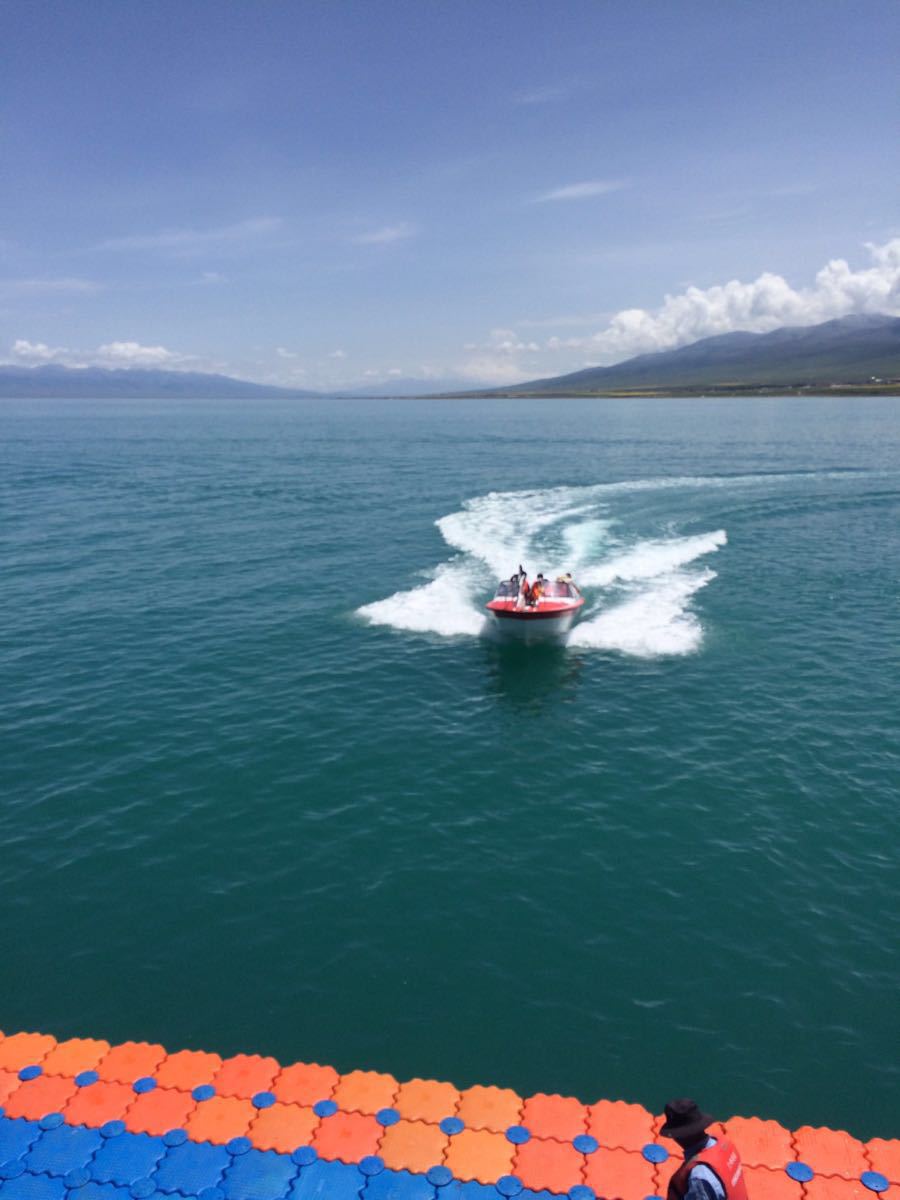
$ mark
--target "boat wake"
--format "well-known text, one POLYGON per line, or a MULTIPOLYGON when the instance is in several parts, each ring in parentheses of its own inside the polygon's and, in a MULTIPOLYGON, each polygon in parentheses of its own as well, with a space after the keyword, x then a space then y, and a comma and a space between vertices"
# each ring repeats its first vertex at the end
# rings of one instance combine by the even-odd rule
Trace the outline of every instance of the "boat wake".
POLYGON ((689 654, 699 649, 704 632, 691 601, 717 574, 700 561, 727 543, 724 529, 684 536, 674 530, 650 538, 628 533, 617 510, 617 498, 632 492, 703 485, 704 480, 668 478, 591 486, 491 493, 465 501, 462 510, 440 518, 436 524, 452 556, 432 569, 422 584, 360 608, 357 614, 371 623, 402 630, 446 636, 488 636, 491 631, 482 606, 499 579, 509 575, 521 560, 531 571, 542 570, 550 577, 569 570, 588 599, 583 618, 567 637, 568 646, 614 651, 641 657, 689 654))

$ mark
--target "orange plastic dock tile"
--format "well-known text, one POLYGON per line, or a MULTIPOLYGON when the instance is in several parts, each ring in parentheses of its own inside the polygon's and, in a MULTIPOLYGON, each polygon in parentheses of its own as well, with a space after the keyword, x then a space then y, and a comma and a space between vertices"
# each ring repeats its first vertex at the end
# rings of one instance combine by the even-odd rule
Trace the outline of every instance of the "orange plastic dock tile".
POLYGON ((744 1166, 744 1175, 748 1193, 754 1200, 803 1200, 804 1193, 802 1185, 789 1177, 784 1170, 774 1170, 764 1166, 744 1166))
POLYGON ((185 1050, 167 1056, 156 1072, 156 1078, 160 1086, 190 1091, 196 1086, 210 1083, 214 1075, 222 1067, 222 1058, 217 1054, 200 1051, 185 1050))
POLYGON ((833 1176, 818 1175, 804 1186, 806 1200, 872 1200, 874 1194, 865 1187, 859 1179, 850 1179, 833 1176))
POLYGON ((475 1180, 484 1183, 493 1183, 502 1175, 510 1173, 515 1148, 502 1133, 496 1133, 489 1130, 466 1129, 451 1138, 444 1161, 455 1177, 464 1181, 475 1180))
POLYGON ((261 1110, 250 1127, 248 1135, 257 1149, 278 1151, 282 1153, 291 1153, 299 1147, 310 1143, 320 1119, 310 1107, 294 1104, 278 1103, 268 1108, 261 1110))
POLYGON ((14 1092, 20 1086, 20 1082, 17 1071, 12 1071, 0 1069, 0 1104, 3 1104, 8 1096, 14 1092))
POLYGON ((424 1174, 433 1166, 441 1164, 450 1139, 436 1125, 418 1121, 403 1120, 385 1129, 378 1152, 388 1168, 399 1170, 403 1169, 424 1174))
POLYGON ((160 1045, 141 1042, 125 1042, 112 1048, 96 1067, 100 1079, 111 1082, 132 1083, 139 1078, 152 1075, 166 1056, 165 1048, 160 1045))
POLYGON ((341 1076, 331 1098, 338 1104, 339 1109, 370 1114, 374 1114, 382 1108, 391 1106, 399 1088, 397 1081, 389 1075, 371 1071, 357 1070, 341 1076))
MULTIPOLYGON (((404 1117, 413 1120, 428 1121, 437 1124, 444 1118, 455 1114, 460 1098, 460 1092, 450 1084, 429 1080, 415 1079, 401 1085, 400 1089, 393 1107, 404 1117)), ((431 1165, 435 1165, 438 1160, 434 1160, 431 1165)))
POLYGON ((214 1096, 210 1099, 198 1104, 189 1117, 185 1126, 189 1136, 193 1140, 225 1144, 233 1137, 246 1135, 257 1111, 249 1100, 237 1097, 214 1096))
POLYGON ((9 1117, 23 1117, 33 1120, 37 1120, 50 1113, 60 1111, 78 1088, 73 1079, 67 1077, 42 1075, 22 1083, 8 1098, 4 1106, 5 1115, 9 1117))
POLYGON ((255 1055, 239 1054, 225 1060, 211 1081, 220 1096, 234 1096, 248 1099, 257 1093, 269 1090, 276 1076, 280 1070, 280 1066, 274 1058, 255 1055))
POLYGON ((315 1064, 295 1063, 283 1069, 274 1082, 272 1089, 279 1101, 311 1106, 321 1100, 330 1098, 340 1078, 336 1070, 332 1067, 315 1064))
POLYGON ((538 1093, 525 1100, 520 1123, 524 1126, 535 1136, 541 1138, 554 1138, 560 1141, 569 1142, 575 1137, 586 1132, 586 1127, 588 1112, 587 1107, 574 1098, 538 1093))
POLYGON ((110 1050, 110 1045, 106 1040, 74 1038, 59 1043, 51 1050, 41 1064, 45 1074, 74 1076, 85 1070, 94 1069, 101 1060, 110 1050))
POLYGON ((56 1044, 56 1039, 51 1036, 38 1033, 17 1033, 10 1036, 3 1037, 0 1041, 0 1068, 17 1071, 26 1066, 39 1064, 56 1044))
POLYGON ((311 1144, 322 1158, 350 1163, 356 1163, 363 1157, 377 1152, 383 1129, 373 1116, 357 1112, 338 1112, 322 1121, 315 1132, 311 1144))
POLYGON ((161 1136, 170 1129, 183 1127, 197 1103, 190 1094, 176 1089, 158 1087, 153 1090, 136 1096, 124 1119, 126 1127, 130 1132, 138 1132, 161 1136))
POLYGON ((124 1118, 127 1109, 136 1096, 128 1084, 100 1081, 88 1087, 79 1088, 63 1110, 67 1123, 72 1124, 83 1124, 94 1128, 102 1126, 108 1120, 124 1118))
POLYGON ((742 1163, 746 1166, 765 1166, 775 1170, 783 1168, 796 1157, 790 1132, 775 1121, 756 1118, 733 1117, 726 1124, 726 1135, 733 1141, 739 1152, 742 1163))
POLYGON ((628 1150, 639 1151, 647 1144, 654 1140, 654 1116, 641 1105, 618 1101, 602 1100, 589 1107, 588 1133, 597 1139, 601 1146, 609 1148, 623 1148, 628 1150))
POLYGON ((530 1141, 517 1146, 511 1172, 519 1177, 525 1186, 533 1190, 546 1189, 564 1194, 574 1186, 581 1183, 584 1158, 572 1145, 551 1139, 545 1140, 533 1137, 530 1141))
MULTIPOLYGON (((624 1200, 637 1200, 654 1194, 656 1187, 654 1165, 644 1159, 640 1153, 618 1149, 600 1150, 586 1157, 584 1173, 584 1182, 600 1196, 620 1197, 624 1200)), ((759 1196, 754 1200, 763 1200, 759 1196)), ((665 1195, 664 1188, 661 1194, 665 1195)))
POLYGON ((818 1175, 839 1176, 849 1179, 858 1179, 861 1173, 869 1169, 863 1145, 844 1131, 804 1126, 794 1131, 794 1145, 796 1158, 808 1164, 818 1175))
POLYGON ((490 1086, 475 1085, 461 1093, 460 1103, 456 1114, 470 1129, 487 1129, 502 1133, 512 1125, 518 1124, 523 1104, 522 1099, 513 1090, 490 1086))
POLYGON ((872 1169, 883 1174, 893 1183, 900 1183, 900 1139, 887 1140, 875 1138, 867 1143, 866 1150, 872 1169))

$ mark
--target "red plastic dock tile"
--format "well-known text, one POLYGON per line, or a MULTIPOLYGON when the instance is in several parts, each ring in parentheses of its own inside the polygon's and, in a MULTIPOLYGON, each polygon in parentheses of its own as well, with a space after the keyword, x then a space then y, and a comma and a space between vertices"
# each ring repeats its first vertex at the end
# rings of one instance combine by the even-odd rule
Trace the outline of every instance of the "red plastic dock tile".
POLYGON ((462 1092, 456 1115, 464 1121, 468 1129, 487 1129, 502 1133, 509 1127, 519 1123, 523 1101, 513 1090, 490 1086, 476 1085, 462 1092))
POLYGON ((639 1151, 647 1144, 654 1140, 654 1116, 641 1105, 617 1101, 602 1100, 589 1107, 588 1132, 604 1147, 613 1147, 639 1151))
POLYGON ((803 1185, 791 1179, 783 1169, 774 1170, 764 1166, 745 1166, 744 1175, 749 1196, 756 1200, 803 1200, 804 1194, 803 1185))
POLYGON ((512 1173, 521 1179, 525 1186, 533 1190, 545 1189, 565 1194, 574 1186, 581 1183, 584 1158, 572 1145, 550 1139, 546 1140, 534 1137, 529 1142, 517 1146, 512 1166, 512 1173))
POLYGON ((541 1138, 554 1138, 560 1141, 569 1142, 575 1137, 586 1132, 588 1109, 575 1098, 537 1093, 525 1101, 520 1122, 535 1136, 541 1138))
POLYGON ((818 1175, 839 1176, 849 1179, 858 1179, 861 1173, 869 1169, 863 1145, 844 1131, 804 1126, 794 1131, 794 1145, 796 1158, 808 1164, 818 1175))
MULTIPOLYGON (((584 1172, 584 1182, 600 1196, 620 1197, 624 1200, 634 1200, 653 1195, 656 1190, 654 1166, 639 1153, 620 1149, 599 1150, 587 1156, 584 1172)), ((660 1194, 665 1195, 665 1188, 660 1194)), ((674 1163, 668 1173, 675 1167, 674 1163)), ((668 1162, 664 1167, 670 1167, 668 1162)), ((758 1197, 754 1200, 763 1200, 758 1197)))
POLYGON ((883 1174, 893 1183, 900 1184, 900 1140, 888 1140, 875 1138, 866 1144, 867 1155, 872 1169, 883 1174))
POLYGON ((424 1174, 433 1166, 441 1164, 450 1139, 435 1125, 419 1121, 402 1120, 384 1131, 378 1152, 388 1168, 399 1170, 403 1169, 424 1174))
POLYGON ((283 1069, 275 1080, 271 1089, 280 1101, 311 1106, 321 1100, 330 1098, 340 1078, 336 1070, 332 1067, 313 1064, 295 1063, 283 1069))
POLYGON ((26 1082, 21 1082, 15 1092, 10 1095, 4 1105, 5 1115, 9 1117, 21 1117, 36 1120, 47 1114, 62 1110, 70 1098, 77 1090, 74 1080, 66 1077, 41 1075, 26 1082))
POLYGON ((250 1126, 258 1112, 249 1100, 237 1097, 215 1096, 197 1105, 184 1126, 193 1141, 209 1141, 216 1144, 224 1144, 234 1137, 247 1135, 250 1126))
POLYGON ((321 1121, 315 1132, 311 1144, 322 1158, 350 1163, 358 1162, 364 1156, 376 1154, 383 1130, 373 1116, 357 1112, 339 1112, 321 1121))
POLYGON ((210 1083, 216 1073, 222 1067, 222 1058, 217 1054, 200 1051, 185 1050, 167 1056, 156 1072, 157 1082, 163 1087, 178 1088, 185 1091, 190 1091, 198 1085, 210 1083))
POLYGON ((742 1163, 746 1166, 765 1166, 777 1171, 796 1158, 790 1132, 775 1121, 756 1118, 733 1117, 726 1124, 726 1135, 736 1144, 742 1163))
POLYGON ((34 1033, 17 1033, 12 1035, 3 1037, 0 1041, 0 1069, 17 1071, 28 1065, 38 1064, 56 1046, 56 1039, 49 1035, 34 1033))
POLYGON ((373 1114, 382 1108, 391 1106, 400 1086, 393 1076, 371 1071, 357 1070, 341 1076, 331 1097, 342 1110, 373 1114))
POLYGON ((110 1050, 110 1044, 105 1040, 74 1038, 59 1043, 51 1050, 41 1064, 45 1074, 74 1076, 83 1071, 93 1069, 110 1050))
POLYGON ((263 1150, 274 1150, 284 1153, 290 1153, 300 1146, 309 1144, 320 1121, 311 1107, 294 1104, 279 1103, 260 1111, 250 1127, 248 1135, 256 1148, 263 1150))
POLYGON ((184 1127, 190 1114, 197 1105, 191 1094, 176 1089, 158 1087, 153 1090, 136 1096, 124 1118, 126 1127, 131 1132, 141 1132, 161 1136, 170 1129, 184 1127))
POLYGON ((818 1175, 804 1186, 805 1200, 873 1200, 874 1194, 865 1187, 859 1179, 848 1179, 835 1176, 827 1177, 822 1175, 818 1175))
MULTIPOLYGON (((444 1118, 455 1114, 460 1098, 460 1092, 449 1083, 443 1083, 431 1080, 415 1079, 401 1085, 400 1089, 393 1107, 404 1117, 413 1120, 428 1121, 437 1124, 444 1118)), ((435 1159, 430 1165, 435 1165, 439 1160, 435 1159)))
POLYGON ((82 1124, 95 1128, 102 1126, 106 1121, 114 1119, 123 1119, 129 1106, 136 1096, 128 1084, 101 1081, 89 1086, 78 1089, 62 1111, 68 1124, 82 1124))
POLYGON ((7 1097, 15 1091, 20 1086, 20 1082, 17 1071, 5 1070, 0 1070, 0 1104, 4 1103, 7 1097))
POLYGON ((211 1081, 218 1095, 240 1097, 248 1099, 257 1093, 269 1090, 276 1076, 280 1070, 280 1066, 274 1058, 255 1055, 239 1054, 225 1060, 211 1081))
POLYGON ((132 1083, 139 1078, 153 1075, 156 1069, 166 1056, 165 1048, 160 1045, 141 1042, 125 1042, 112 1048, 97 1065, 96 1069, 100 1079, 111 1082, 132 1083))
POLYGON ((477 1180, 482 1183, 493 1183, 502 1175, 510 1173, 515 1148, 502 1133, 496 1133, 486 1129, 471 1129, 467 1128, 450 1139, 444 1162, 456 1177, 464 1181, 477 1180))

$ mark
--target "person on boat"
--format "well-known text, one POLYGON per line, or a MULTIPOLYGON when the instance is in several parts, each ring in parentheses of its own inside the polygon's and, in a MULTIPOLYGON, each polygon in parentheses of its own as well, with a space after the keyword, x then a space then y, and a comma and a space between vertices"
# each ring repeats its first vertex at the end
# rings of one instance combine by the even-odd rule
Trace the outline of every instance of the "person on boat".
POLYGON ((519 589, 516 604, 516 609, 523 609, 530 601, 531 589, 526 574, 522 571, 520 566, 519 585, 519 589))
POLYGON ((528 602, 532 606, 536 605, 541 596, 544 594, 545 582, 543 574, 539 572, 535 581, 530 590, 530 598, 528 602))
POLYGON ((733 1143, 725 1137, 713 1137, 707 1134, 707 1127, 713 1123, 713 1117, 701 1111, 694 1100, 680 1097, 665 1104, 665 1122, 660 1130, 660 1136, 673 1138, 684 1151, 684 1161, 673 1174, 668 1185, 667 1200, 749 1200, 739 1155, 733 1143))

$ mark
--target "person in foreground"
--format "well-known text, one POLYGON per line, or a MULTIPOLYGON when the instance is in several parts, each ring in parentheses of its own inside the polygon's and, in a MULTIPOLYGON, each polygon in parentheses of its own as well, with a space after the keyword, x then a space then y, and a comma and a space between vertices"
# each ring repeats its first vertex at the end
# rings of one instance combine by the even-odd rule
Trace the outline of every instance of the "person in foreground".
POLYGON ((665 1105, 665 1121, 659 1135, 674 1139, 682 1147, 685 1161, 673 1174, 668 1187, 667 1200, 748 1200, 740 1157, 733 1143, 726 1138, 709 1136, 706 1131, 714 1118, 702 1112, 694 1100, 683 1098, 673 1100, 665 1105))

